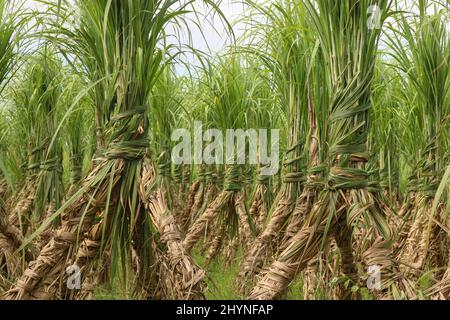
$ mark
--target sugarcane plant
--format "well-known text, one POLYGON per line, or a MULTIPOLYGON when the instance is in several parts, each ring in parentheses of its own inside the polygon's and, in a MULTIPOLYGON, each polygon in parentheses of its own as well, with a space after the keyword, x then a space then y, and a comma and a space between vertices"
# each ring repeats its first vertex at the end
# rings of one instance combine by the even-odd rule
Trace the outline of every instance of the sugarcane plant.
MULTIPOLYGON (((250 2, 257 14, 267 18, 271 26, 270 28, 256 28, 255 38, 261 36, 267 39, 269 45, 262 47, 258 43, 248 51, 260 58, 271 72, 274 85, 285 120, 282 127, 288 129, 285 133, 287 146, 282 168, 281 185, 269 211, 266 224, 261 232, 245 255, 240 267, 238 282, 242 293, 246 293, 247 281, 253 279, 259 272, 275 250, 280 232, 285 229, 290 215, 297 216, 302 216, 300 205, 295 211, 297 198, 301 193, 303 184, 306 180, 305 153, 306 137, 308 133, 307 124, 308 120, 314 120, 313 111, 308 104, 311 90, 308 86, 310 67, 310 63, 313 59, 315 42, 305 27, 307 23, 305 16, 306 10, 300 1, 288 2, 281 1, 268 6, 250 2)), ((263 24, 268 23, 263 19, 255 19, 263 24)), ((310 137, 314 136, 318 132, 310 132, 310 137)), ((311 157, 317 157, 316 149, 311 157)), ((291 228, 295 228, 295 221, 291 228)))
POLYGON ((449 158, 449 126, 450 54, 450 39, 444 18, 448 11, 436 12, 432 15, 425 15, 426 9, 432 5, 425 1, 421 1, 418 15, 403 15, 398 23, 400 31, 391 34, 389 46, 394 65, 399 75, 406 78, 402 87, 405 103, 410 109, 404 112, 409 119, 407 129, 414 141, 412 147, 407 150, 408 158, 414 165, 410 180, 409 196, 402 209, 402 218, 408 222, 402 231, 406 234, 399 248, 399 259, 405 263, 405 272, 409 272, 413 278, 430 269, 438 269, 435 276, 439 279, 447 266, 449 249, 448 236, 445 230, 448 219, 445 214, 445 205, 443 198, 437 205, 437 210, 430 216, 436 191, 444 175, 449 158), (418 130, 423 133, 420 140, 416 135, 418 130))
MULTIPOLYGON (((20 28, 21 21, 18 17, 18 15, 11 11, 10 2, 2 0, 0 3, 0 35, 1 33, 0 42, 0 94, 2 94, 10 79, 12 74, 17 55, 16 49, 20 38, 20 33, 15 32, 20 28)), ((2 188, 2 196, 6 191, 5 170, 2 156, 2 165, 0 173, 0 177, 2 188)), ((6 134, 7 127, 6 123, 2 123, 2 147, 6 134)), ((0 197, 1 205, 0 207, 2 211, 0 215, 2 220, 4 219, 4 211, 3 197, 0 197)), ((4 153, 3 147, 1 155, 5 154, 4 153)))
MULTIPOLYGON (((7 168, 8 164, 13 165, 12 158, 7 158, 10 154, 5 140, 11 127, 6 123, 2 123, 0 135, 0 288, 5 289, 9 286, 7 279, 9 275, 17 271, 17 258, 13 254, 17 243, 20 239, 19 231, 9 223, 9 215, 6 207, 5 198, 7 191, 11 192, 14 188, 12 179, 10 177, 11 171, 7 168)), ((18 68, 18 47, 23 40, 25 31, 29 18, 25 15, 21 9, 16 7, 15 1, 7 1, 1 0, 0 5, 0 101, 4 100, 4 92, 12 77, 18 68)), ((2 115, 8 114, 3 109, 2 115)), ((16 171, 16 177, 21 175, 16 171)))
POLYGON ((148 155, 150 125, 148 115, 151 110, 151 92, 164 69, 171 46, 164 42, 164 29, 171 22, 175 25, 182 23, 182 16, 190 3, 178 4, 173 1, 158 1, 144 0, 129 2, 107 0, 97 1, 77 1, 77 12, 71 12, 69 3, 60 2, 49 8, 59 17, 53 30, 46 35, 60 46, 62 52, 73 55, 80 60, 88 78, 91 82, 96 112, 96 125, 98 146, 96 164, 79 189, 60 209, 37 230, 36 235, 57 217, 61 216, 62 223, 55 235, 4 297, 10 299, 34 298, 42 291, 55 295, 61 290, 64 296, 73 294, 68 288, 56 289, 54 283, 65 276, 67 256, 72 258, 71 263, 83 272, 87 272, 94 262, 107 253, 110 257, 109 271, 112 279, 119 274, 124 281, 133 273, 131 263, 133 247, 139 258, 142 280, 149 289, 152 283, 146 283, 152 270, 150 261, 151 245, 157 230, 160 235, 159 239, 166 247, 165 254, 169 256, 170 269, 174 271, 174 281, 177 288, 175 298, 203 298, 202 272, 178 244, 180 238, 171 236, 178 228, 167 206, 164 196, 154 185, 157 175, 148 155), (67 19, 75 14, 78 19, 77 25, 67 25, 67 19))
POLYGON ((0 0, 0 299, 96 299, 104 297, 163 300, 168 299, 242 298, 257 299, 450 299, 450 117, 450 4, 448 0, 342 0, 240 0, 244 12, 233 26, 223 17, 221 0, 39 0, 39 9, 22 0, 0 0), (228 39, 221 51, 196 49, 198 42, 211 40, 203 24, 220 17, 228 39))
POLYGON ((324 61, 327 90, 329 94, 326 140, 327 145, 325 187, 297 233, 253 289, 250 298, 269 299, 281 297, 297 272, 305 268, 309 260, 313 259, 322 249, 330 237, 334 235, 341 254, 342 270, 356 286, 359 280, 353 256, 352 247, 353 230, 361 228, 372 233, 373 244, 365 253, 366 264, 370 266, 375 259, 384 271, 395 271, 394 263, 388 252, 391 232, 375 195, 368 190, 368 175, 364 168, 368 158, 367 141, 370 125, 369 111, 371 106, 370 97, 381 24, 389 14, 390 4, 386 1, 376 1, 356 0, 351 2, 309 1, 304 2, 318 36, 320 51, 324 61), (369 7, 375 3, 381 11, 380 26, 374 26, 368 18, 369 7))
POLYGON ((206 118, 205 129, 211 129, 211 136, 203 138, 215 143, 215 147, 210 149, 206 146, 203 158, 207 165, 218 165, 224 172, 223 188, 212 201, 204 209, 198 216, 189 228, 183 241, 186 250, 190 251, 201 238, 207 226, 215 226, 216 234, 212 236, 216 245, 212 251, 219 251, 221 242, 228 241, 233 252, 240 244, 238 237, 245 243, 253 238, 253 223, 247 209, 245 201, 245 190, 242 186, 246 171, 246 152, 249 148, 248 141, 240 141, 239 137, 229 135, 229 130, 237 129, 243 132, 252 127, 247 115, 257 102, 253 98, 253 90, 258 88, 258 83, 253 77, 258 73, 246 70, 245 60, 231 49, 230 53, 216 64, 211 64, 207 69, 204 78, 208 92, 205 103, 206 108, 205 112, 206 118), (227 141, 225 150, 220 141, 225 139, 227 141))

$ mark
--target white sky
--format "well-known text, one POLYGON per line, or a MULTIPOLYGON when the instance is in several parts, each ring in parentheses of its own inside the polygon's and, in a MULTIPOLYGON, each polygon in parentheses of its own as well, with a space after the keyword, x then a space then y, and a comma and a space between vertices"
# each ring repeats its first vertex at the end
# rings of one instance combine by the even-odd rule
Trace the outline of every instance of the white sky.
MULTIPOLYGON (((206 19, 201 17, 200 16, 201 31, 192 23, 190 23, 190 29, 193 47, 199 50, 208 52, 209 48, 213 53, 221 52, 225 47, 231 43, 229 36, 226 34, 223 22, 216 16, 209 15, 206 19)), ((214 0, 230 22, 236 21, 245 14, 245 6, 242 0, 214 0)), ((26 7, 30 9, 43 8, 42 4, 40 4, 35 0, 15 0, 19 2, 23 2, 26 7)), ((233 28, 236 38, 243 34, 243 24, 236 24, 233 28)), ((417 4, 418 0, 400 0, 400 2, 404 8, 410 9, 414 2, 417 4)), ((207 12, 201 1, 195 2, 195 9, 201 14, 207 12)), ((195 20, 197 19, 193 14, 187 15, 195 20)), ((442 2, 446 2, 450 5, 450 0, 441 0, 442 2)), ((271 1, 269 0, 255 0, 258 2, 271 1)), ((448 25, 450 33, 450 16, 448 25)), ((181 40, 182 44, 188 41, 181 40)), ((187 57, 188 61, 192 59, 191 57, 187 57)), ((341 0, 329 0, 332 1, 343 1, 341 0)), ((431 13, 433 8, 429 8, 431 13)), ((53 2, 58 0, 49 0, 53 2)), ((182 38, 186 39, 186 35, 182 38)))
MULTIPOLYGON (((221 18, 216 13, 215 15, 209 14, 211 7, 207 7, 200 1, 194 2, 195 9, 200 15, 188 14, 187 17, 197 22, 192 22, 188 22, 192 44, 195 49, 205 52, 217 53, 223 51, 232 41, 221 18), (198 22, 201 26, 201 30, 196 25, 198 22)), ((226 18, 230 23, 240 18, 244 14, 245 6, 241 0, 214 0, 226 18)), ((45 10, 45 6, 37 0, 11 0, 29 10, 45 10)), ((243 32, 243 24, 237 24, 233 26, 233 31, 237 39, 243 32)), ((190 42, 187 34, 183 34, 179 42, 186 44, 190 42)), ((193 64, 195 59, 193 55, 188 55, 183 58, 190 64, 193 64)), ((257 3, 266 0, 256 0, 257 3)), ((186 9, 191 10, 192 6, 186 9)), ((48 0, 51 1, 59 1, 57 0, 48 0)))
MULTIPOLYGON (((210 13, 206 19, 199 17, 202 29, 201 33, 191 22, 191 34, 193 42, 195 48, 202 50, 207 50, 208 47, 205 42, 206 39, 210 48, 214 51, 219 51, 231 42, 226 35, 224 25, 216 14, 214 18, 210 13)), ((215 0, 221 10, 230 23, 243 15, 244 11, 244 4, 239 0, 215 0)), ((24 7, 30 10, 41 10, 45 9, 45 6, 37 0, 11 0, 24 5, 24 7)), ((195 9, 201 13, 207 13, 206 6, 199 1, 195 3, 195 9)), ((238 37, 241 34, 239 25, 232 28, 238 37)), ((188 16, 194 19, 196 19, 194 15, 190 14, 188 16)), ((263 0, 256 0, 257 3, 263 0)), ((49 2, 58 0, 48 0, 51 1, 49 2)), ((188 7, 190 10, 192 7, 188 7)))

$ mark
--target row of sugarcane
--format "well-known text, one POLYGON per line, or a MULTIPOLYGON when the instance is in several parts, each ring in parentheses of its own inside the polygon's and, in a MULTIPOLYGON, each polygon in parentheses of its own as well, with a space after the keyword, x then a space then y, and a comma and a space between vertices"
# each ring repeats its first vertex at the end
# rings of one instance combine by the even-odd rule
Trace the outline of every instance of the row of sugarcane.
MULTIPOLYGON (((201 67, 188 77, 177 75, 178 48, 166 42, 166 28, 190 28, 184 17, 193 2, 88 0, 77 2, 78 13, 64 3, 47 4, 47 12, 59 19, 46 21, 36 36, 43 42, 27 56, 13 48, 21 43, 18 25, 28 28, 31 17, 8 13, 6 2, 2 2, 2 29, 11 31, 5 42, 0 73, 6 105, 1 111, 0 160, 0 287, 5 299, 94 299, 99 288, 119 288, 132 297, 155 299, 203 299, 208 291, 205 278, 210 263, 223 257, 226 264, 239 263, 235 286, 236 296, 254 299, 282 299, 296 279, 301 278, 303 298, 361 299, 369 296, 378 299, 448 299, 450 292, 449 235, 450 37, 446 25, 447 4, 432 7, 425 1, 417 1, 418 14, 398 10, 398 2, 383 0, 357 0, 333 2, 326 0, 294 0, 260 4, 247 1, 250 12, 246 34, 222 56, 211 58, 197 52, 201 67), (257 164, 218 164, 212 160, 224 157, 222 148, 209 149, 210 160, 203 164, 173 163, 172 153, 177 143, 170 138, 174 129, 185 128, 194 137, 198 121, 217 134, 203 138, 210 142, 229 129, 281 129, 280 137, 270 136, 283 152, 278 175, 264 175, 267 164, 260 159, 257 164), (79 288, 68 286, 74 265, 82 276, 79 288), (380 284, 365 288, 374 267, 381 273, 380 284), (378 27, 370 14, 375 4, 380 12, 378 27), (203 256, 205 271, 192 257, 203 256), (421 287, 424 278, 430 280, 426 289, 421 287)), ((257 150, 267 155, 274 151, 271 146, 246 144, 242 151, 257 150)))

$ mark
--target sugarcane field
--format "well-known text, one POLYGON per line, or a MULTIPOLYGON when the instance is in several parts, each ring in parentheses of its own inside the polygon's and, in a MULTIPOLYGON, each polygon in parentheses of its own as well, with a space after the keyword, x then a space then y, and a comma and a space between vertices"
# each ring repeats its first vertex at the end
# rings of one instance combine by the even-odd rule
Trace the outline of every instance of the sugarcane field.
POLYGON ((450 300, 450 0, 0 0, 0 300, 182 300, 172 314, 210 317, 214 313, 265 316, 275 311, 271 304, 225 305, 220 309, 185 304, 193 300, 284 300, 450 300))

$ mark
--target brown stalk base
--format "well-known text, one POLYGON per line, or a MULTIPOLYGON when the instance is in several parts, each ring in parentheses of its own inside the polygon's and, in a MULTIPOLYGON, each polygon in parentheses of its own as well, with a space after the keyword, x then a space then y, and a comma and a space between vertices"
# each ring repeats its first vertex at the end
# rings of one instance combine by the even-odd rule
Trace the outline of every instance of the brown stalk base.
POLYGON ((189 209, 189 215, 187 220, 187 224, 185 225, 185 229, 189 229, 196 220, 203 206, 209 204, 206 200, 206 194, 205 187, 204 183, 201 183, 198 188, 196 193, 194 197, 193 205, 189 209))
POLYGON ((250 207, 249 212, 254 222, 256 235, 259 235, 264 230, 264 226, 268 211, 268 205, 265 200, 265 195, 267 191, 267 187, 263 184, 258 184, 255 191, 250 207))
MULTIPOLYGON (((450 252, 449 250, 448 256, 449 258, 447 266, 447 269, 444 274, 441 280, 430 289, 429 297, 430 295, 433 300, 450 300, 450 252)), ((450 226, 450 223, 447 225, 450 226)), ((450 234, 449 237, 450 239, 450 234)))
MULTIPOLYGON (((407 236, 397 242, 398 259, 406 265, 402 269, 402 271, 409 274, 411 278, 418 279, 425 268, 438 269, 442 270, 447 265, 449 248, 450 242, 446 233, 441 227, 446 224, 443 214, 444 210, 442 203, 438 208, 435 220, 430 222, 430 218, 429 214, 432 210, 433 203, 433 199, 420 193, 415 196, 416 201, 413 207, 409 207, 410 211, 407 216, 413 223, 407 232, 407 236)), ((442 271, 435 274, 438 279, 444 275, 442 271)))
MULTIPOLYGON (((292 239, 290 244, 279 256, 262 274, 250 295, 250 299, 266 300, 279 299, 284 295, 288 286, 298 272, 304 270, 310 261, 320 253, 322 244, 329 240, 325 236, 325 231, 328 225, 328 235, 337 234, 341 245, 341 253, 344 257, 343 271, 350 277, 355 277, 353 258, 350 254, 349 229, 344 229, 344 234, 340 235, 343 221, 355 221, 365 210, 378 210, 372 196, 366 189, 349 190, 345 194, 341 191, 329 191, 320 197, 314 206, 304 225, 292 239), (333 219, 329 222, 329 210, 334 210, 333 219), (351 205, 356 203, 356 207, 351 205)), ((383 271, 395 271, 395 266, 390 258, 390 252, 379 246, 373 246, 366 256, 367 265, 379 264, 383 271)))
POLYGON ((239 247, 239 242, 237 238, 233 238, 229 237, 225 248, 224 253, 225 266, 228 268, 230 267, 235 263, 236 259, 236 255, 238 251, 239 247))
POLYGON ((303 192, 298 198, 289 223, 287 227, 277 253, 279 253, 284 250, 289 245, 290 241, 298 232, 301 228, 304 222, 307 215, 311 210, 317 198, 317 191, 313 188, 306 186, 303 192))
POLYGON ((253 239, 253 236, 249 222, 249 218, 246 211, 245 204, 245 192, 241 192, 234 195, 234 207, 239 219, 239 234, 240 238, 243 248, 247 249, 253 239))
MULTIPOLYGON (((326 298, 331 299, 340 299, 342 296, 342 287, 340 284, 336 285, 331 285, 340 271, 339 259, 337 257, 339 254, 336 243, 333 238, 323 249, 323 252, 309 262, 301 276, 303 284, 303 300, 318 300, 326 298)), ((344 288, 345 292, 348 290, 344 288)))
POLYGON ((264 263, 271 251, 273 239, 278 235, 293 209, 294 202, 292 192, 293 185, 289 184, 285 184, 282 188, 278 197, 274 204, 275 205, 271 219, 265 229, 255 240, 250 246, 250 250, 247 251, 241 263, 240 269, 237 280, 237 285, 241 293, 245 293, 247 285, 246 280, 251 279, 262 269, 264 263))
POLYGON ((146 196, 152 191, 148 189, 154 178, 154 174, 149 166, 144 165, 141 179, 140 192, 141 198, 161 236, 162 243, 166 245, 167 249, 165 253, 175 287, 175 296, 167 298, 186 300, 199 300, 204 299, 204 292, 206 285, 203 279, 205 272, 194 262, 192 258, 185 249, 182 242, 182 235, 173 215, 168 208, 163 190, 159 189, 152 193, 150 197, 146 196))
POLYGON ((213 228, 213 232, 212 234, 211 241, 208 241, 209 245, 207 248, 206 256, 205 261, 205 265, 208 266, 219 254, 223 244, 225 236, 225 229, 223 223, 222 224, 218 223, 217 222, 215 228, 213 228), (220 226, 217 225, 219 224, 220 226))
POLYGON ((186 252, 190 252, 194 246, 201 238, 204 231, 208 224, 215 220, 215 218, 219 215, 221 211, 232 199, 235 192, 233 191, 222 191, 215 199, 215 200, 208 205, 206 209, 201 215, 192 225, 189 229, 183 242, 183 246, 186 252))
MULTIPOLYGON (((15 279, 19 276, 23 269, 22 268, 21 258, 16 255, 16 251, 22 244, 24 234, 27 230, 30 223, 30 219, 33 207, 34 197, 33 190, 30 190, 31 194, 19 201, 8 218, 7 214, 3 207, 0 212, 1 215, 0 220, 0 277, 7 279, 15 279)), ((25 253, 25 258, 31 259, 31 252, 27 250, 25 253)), ((7 289, 4 284, 2 289, 7 289)))
POLYGON ((186 231, 190 224, 191 215, 191 211, 194 205, 194 203, 196 199, 197 192, 199 191, 201 183, 200 181, 195 181, 189 188, 188 194, 187 196, 187 200, 183 210, 182 211, 180 222, 180 226, 182 227, 183 231, 186 231))
MULTIPOLYGON (((55 235, 45 247, 41 251, 38 257, 30 263, 28 267, 10 290, 4 294, 4 298, 12 300, 33 299, 39 298, 32 295, 35 290, 41 285, 43 285, 42 280, 50 275, 61 274, 61 270, 65 267, 66 257, 70 255, 79 236, 81 241, 84 233, 88 231, 97 212, 103 209, 105 204, 110 182, 108 178, 100 185, 96 186, 96 177, 99 171, 107 165, 109 161, 104 161, 96 167, 86 179, 81 187, 87 189, 80 198, 69 206, 63 213, 61 227, 56 231, 55 235), (96 190, 95 199, 90 196, 96 190)), ((124 161, 118 160, 115 174, 113 178, 113 185, 116 185, 119 180, 123 167, 124 161)))

